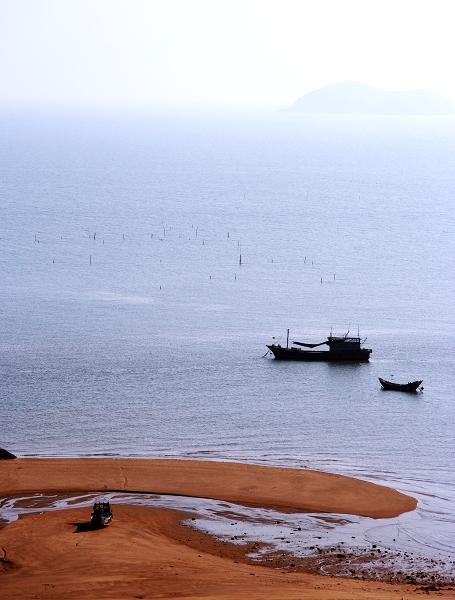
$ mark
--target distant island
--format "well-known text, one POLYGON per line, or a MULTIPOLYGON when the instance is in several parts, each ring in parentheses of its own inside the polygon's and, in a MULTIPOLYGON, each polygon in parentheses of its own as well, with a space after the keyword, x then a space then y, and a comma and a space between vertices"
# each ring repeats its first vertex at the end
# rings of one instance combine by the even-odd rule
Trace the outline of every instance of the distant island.
POLYGON ((399 92, 381 90, 358 82, 344 81, 310 92, 300 98, 290 107, 283 110, 292 112, 315 113, 358 114, 381 115, 455 115, 455 104, 440 94, 425 90, 415 90, 399 92))

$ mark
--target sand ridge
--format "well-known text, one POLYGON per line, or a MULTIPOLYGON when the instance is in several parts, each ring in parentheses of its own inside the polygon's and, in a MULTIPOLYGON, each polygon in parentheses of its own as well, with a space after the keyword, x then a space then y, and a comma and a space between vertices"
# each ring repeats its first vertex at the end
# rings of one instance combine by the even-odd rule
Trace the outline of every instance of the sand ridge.
POLYGON ((345 476, 303 469, 272 467, 230 462, 160 459, 97 459, 91 458, 69 459, 19 459, 0 462, 0 491, 4 496, 27 492, 52 491, 126 491, 181 495, 208 498, 246 504, 302 510, 347 514, 377 518, 390 518, 415 509, 417 504, 415 499, 390 488, 345 476))

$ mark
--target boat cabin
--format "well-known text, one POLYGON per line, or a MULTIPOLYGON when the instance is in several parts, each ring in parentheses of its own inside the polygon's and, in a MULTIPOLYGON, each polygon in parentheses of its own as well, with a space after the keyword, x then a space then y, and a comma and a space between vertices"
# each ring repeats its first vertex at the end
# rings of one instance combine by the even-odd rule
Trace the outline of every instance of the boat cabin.
POLYGON ((329 336, 326 343, 329 347, 331 352, 341 353, 348 352, 359 352, 361 348, 361 339, 358 337, 335 337, 329 336))

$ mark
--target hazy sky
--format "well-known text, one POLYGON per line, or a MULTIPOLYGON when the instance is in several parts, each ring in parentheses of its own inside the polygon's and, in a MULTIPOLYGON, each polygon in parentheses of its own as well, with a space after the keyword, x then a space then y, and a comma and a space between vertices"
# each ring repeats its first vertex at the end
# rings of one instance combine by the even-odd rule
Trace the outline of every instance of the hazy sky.
POLYGON ((249 106, 280 108, 287 106, 309 91, 343 80, 353 80, 389 90, 428 89, 438 92, 455 101, 455 69, 454 0, 310 0, 0 0, 0 104, 43 104, 109 107, 249 106))

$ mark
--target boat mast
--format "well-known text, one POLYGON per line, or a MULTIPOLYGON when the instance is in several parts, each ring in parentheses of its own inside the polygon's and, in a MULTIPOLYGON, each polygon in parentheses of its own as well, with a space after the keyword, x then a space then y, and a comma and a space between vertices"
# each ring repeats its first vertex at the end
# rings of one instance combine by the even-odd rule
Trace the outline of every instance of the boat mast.
POLYGON ((289 347, 289 329, 287 329, 287 350, 289 347))

